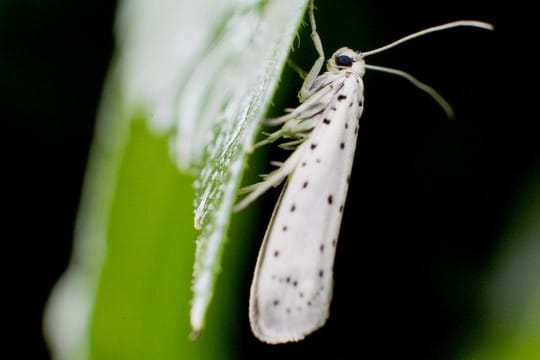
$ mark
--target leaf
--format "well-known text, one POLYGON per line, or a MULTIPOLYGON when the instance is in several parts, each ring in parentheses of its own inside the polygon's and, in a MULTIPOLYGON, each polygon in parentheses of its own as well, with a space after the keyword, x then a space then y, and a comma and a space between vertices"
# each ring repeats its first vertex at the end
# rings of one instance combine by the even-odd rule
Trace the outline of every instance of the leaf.
MULTIPOLYGON (((210 135, 213 126, 213 138, 206 149, 205 165, 196 183, 195 226, 202 230, 198 239, 193 279, 193 297, 191 313, 191 323, 195 334, 203 327, 205 313, 212 296, 215 278, 219 268, 220 259, 232 208, 245 160, 245 150, 251 147, 262 117, 271 99, 292 41, 304 11, 306 1, 268 2, 261 6, 252 8, 248 11, 236 12, 227 22, 226 29, 215 46, 206 53, 202 61, 207 61, 207 66, 199 74, 195 71, 194 89, 207 95, 198 97, 204 100, 198 110, 198 119, 204 124, 197 130, 203 134, 190 137, 198 140, 210 135), (223 109, 217 115, 216 109, 223 109)), ((184 158, 183 147, 179 145, 178 159, 184 158)), ((176 143, 183 144, 190 142, 185 135, 176 143)), ((196 151, 192 151, 190 156, 197 157, 196 151)))
MULTIPOLYGON (((263 115, 275 89, 292 41, 304 12, 307 0, 273 1, 235 0, 224 1, 204 0, 181 1, 173 0, 146 1, 124 0, 119 7, 116 26, 117 51, 104 92, 79 210, 72 257, 69 267, 52 291, 44 318, 46 338, 56 359, 121 358, 214 358, 228 354, 219 344, 226 346, 228 334, 208 329, 208 335, 196 342, 188 342, 187 317, 191 266, 194 261, 191 320, 194 331, 201 330, 212 294, 235 195, 245 162, 245 150, 250 148, 263 115), (199 175, 196 182, 195 221, 192 210, 194 172, 199 175), (194 224, 201 230, 197 240, 195 261, 193 254, 194 224)), ((222 323, 232 323, 226 312, 218 314, 222 323)))

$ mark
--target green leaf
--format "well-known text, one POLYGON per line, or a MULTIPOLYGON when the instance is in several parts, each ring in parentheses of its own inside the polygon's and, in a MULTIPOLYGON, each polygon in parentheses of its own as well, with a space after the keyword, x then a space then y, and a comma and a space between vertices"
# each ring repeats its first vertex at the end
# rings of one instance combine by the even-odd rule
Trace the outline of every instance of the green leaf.
MULTIPOLYGON (((250 148, 272 96, 306 6, 307 0, 275 1, 234 0, 228 1, 200 0, 186 1, 160 0, 152 2, 123 1, 120 5, 116 23, 117 51, 104 92, 78 217, 71 264, 51 293, 44 320, 47 340, 55 359, 167 359, 172 358, 206 359, 227 358, 234 353, 228 340, 235 332, 232 326, 208 328, 198 341, 189 341, 190 326, 197 332, 202 328, 214 290, 234 200, 245 164, 246 150, 250 148), (190 298, 193 294, 190 320, 190 298)), ((209 316, 218 324, 235 324, 232 313, 221 303, 213 306, 209 316)), ((222 276, 230 289, 238 277, 234 269, 222 276)))
MULTIPOLYGON (((195 334, 203 327, 205 314, 211 298, 233 205, 245 161, 245 151, 251 147, 262 117, 273 95, 277 82, 304 11, 306 0, 284 2, 268 2, 240 13, 236 13, 227 21, 226 30, 219 39, 215 47, 205 53, 202 61, 208 60, 208 64, 194 82, 194 89, 206 94, 198 112, 203 123, 210 123, 212 118, 218 120, 212 124, 214 136, 206 150, 204 167, 197 181, 195 227, 202 229, 198 239, 194 272, 193 289, 194 294, 191 313, 191 323, 195 334), (211 110, 222 109, 217 113, 211 110)), ((208 136, 212 129, 204 127, 202 131, 208 136)))

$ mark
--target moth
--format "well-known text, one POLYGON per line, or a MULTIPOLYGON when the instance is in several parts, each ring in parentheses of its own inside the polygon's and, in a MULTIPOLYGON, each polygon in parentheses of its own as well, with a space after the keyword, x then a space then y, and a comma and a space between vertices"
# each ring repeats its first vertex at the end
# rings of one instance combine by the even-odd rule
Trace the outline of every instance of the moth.
POLYGON ((382 71, 402 76, 433 97, 448 115, 452 115, 452 108, 435 90, 407 73, 400 70, 366 64, 364 59, 368 56, 388 49, 409 40, 434 32, 462 26, 469 26, 491 30, 493 26, 485 22, 460 20, 428 28, 404 37, 385 46, 366 52, 360 52, 345 47, 337 50, 327 61, 326 72, 320 74, 324 61, 323 47, 316 29, 313 0, 309 12, 313 42, 319 56, 305 78, 299 94, 300 105, 277 118, 266 120, 269 125, 281 125, 280 129, 270 134, 256 146, 272 143, 279 139, 288 139, 279 146, 292 152, 284 163, 272 163, 278 168, 263 177, 263 181, 240 190, 247 195, 236 205, 235 210, 241 210, 270 188, 285 182, 265 235, 258 257, 250 292, 249 314, 252 331, 257 338, 266 343, 281 343, 300 340, 324 325, 328 317, 332 297, 334 257, 351 174, 359 125, 364 106, 363 77, 366 69, 382 71))

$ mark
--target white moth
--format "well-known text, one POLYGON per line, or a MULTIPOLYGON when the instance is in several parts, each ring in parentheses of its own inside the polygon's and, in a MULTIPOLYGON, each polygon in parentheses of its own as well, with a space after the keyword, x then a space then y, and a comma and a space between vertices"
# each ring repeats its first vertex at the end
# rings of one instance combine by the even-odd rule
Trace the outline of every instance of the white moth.
POLYGON ((360 118, 362 114, 364 102, 362 78, 366 69, 372 69, 393 73, 404 77, 428 93, 451 115, 451 108, 434 90, 408 74, 398 70, 367 65, 364 61, 365 56, 382 51, 408 40, 429 33, 460 26, 471 26, 492 30, 491 24, 475 21, 457 21, 426 29, 403 38, 383 47, 363 53, 346 48, 338 49, 327 62, 327 71, 318 76, 324 61, 322 45, 316 30, 312 2, 310 12, 313 41, 319 57, 305 79, 299 94, 301 104, 284 115, 267 121, 272 125, 283 125, 279 130, 271 134, 258 145, 270 143, 281 138, 291 139, 280 146, 294 151, 284 163, 273 163, 279 168, 264 177, 263 181, 243 189, 248 195, 236 205, 236 210, 243 208, 269 189, 287 180, 274 211, 259 254, 251 288, 249 312, 252 331, 259 340, 269 343, 281 343, 300 340, 325 324, 332 296, 333 266, 336 247, 353 161, 360 118))

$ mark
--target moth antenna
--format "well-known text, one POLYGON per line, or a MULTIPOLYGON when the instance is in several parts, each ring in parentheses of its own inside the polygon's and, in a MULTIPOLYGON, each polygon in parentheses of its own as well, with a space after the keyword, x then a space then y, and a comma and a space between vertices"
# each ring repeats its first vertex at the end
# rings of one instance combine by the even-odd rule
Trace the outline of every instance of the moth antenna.
POLYGON ((408 41, 425 35, 431 33, 449 29, 453 28, 466 26, 479 28, 487 30, 493 30, 494 26, 486 22, 471 20, 459 20, 440 25, 427 28, 406 36, 386 45, 366 52, 362 52, 362 56, 364 57, 368 56, 385 51, 400 44, 408 41))
MULTIPOLYGON (((401 38, 391 43, 373 50, 361 53, 363 58, 375 54, 385 51, 391 48, 408 41, 425 35, 431 33, 458 27, 462 27, 466 26, 479 28, 487 30, 492 30, 494 29, 493 25, 482 21, 466 20, 459 20, 427 28, 409 35, 401 38)), ((404 78, 423 91, 430 95, 441 107, 449 118, 454 118, 454 112, 451 106, 435 89, 419 80, 410 74, 404 71, 392 68, 378 66, 365 64, 366 69, 368 69, 393 74, 404 78)))
POLYGON ((446 114, 448 118, 453 118, 455 113, 453 109, 449 103, 445 100, 443 96, 438 93, 435 89, 428 85, 422 82, 410 74, 404 71, 397 69, 379 66, 365 64, 366 69, 378 71, 388 73, 399 76, 404 78, 410 82, 415 86, 425 92, 433 98, 440 106, 446 114))

